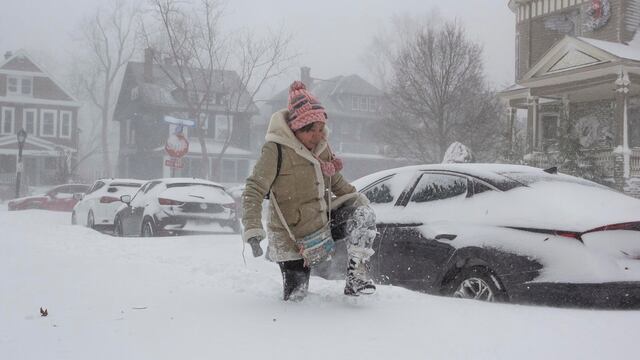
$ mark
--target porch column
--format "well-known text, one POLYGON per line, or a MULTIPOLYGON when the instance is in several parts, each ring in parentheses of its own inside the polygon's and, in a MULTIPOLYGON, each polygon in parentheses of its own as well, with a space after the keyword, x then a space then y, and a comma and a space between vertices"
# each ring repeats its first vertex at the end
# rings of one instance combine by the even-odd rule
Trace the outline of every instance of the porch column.
POLYGON ((615 143, 614 156, 615 160, 614 165, 614 178, 616 186, 619 190, 623 190, 626 178, 628 180, 630 173, 630 154, 628 134, 628 95, 630 82, 628 73, 622 68, 615 82, 616 88, 616 104, 614 122, 614 129, 615 143))
POLYGON ((512 107, 508 107, 508 127, 507 131, 508 141, 508 146, 510 154, 512 154, 514 150, 513 146, 514 140, 514 127, 515 121, 517 114, 517 108, 512 107))
POLYGON ((537 141, 538 133, 537 135, 538 119, 537 121, 538 113, 538 105, 539 101, 538 97, 534 97, 530 96, 528 99, 527 126, 527 131, 526 154, 537 150, 537 141))

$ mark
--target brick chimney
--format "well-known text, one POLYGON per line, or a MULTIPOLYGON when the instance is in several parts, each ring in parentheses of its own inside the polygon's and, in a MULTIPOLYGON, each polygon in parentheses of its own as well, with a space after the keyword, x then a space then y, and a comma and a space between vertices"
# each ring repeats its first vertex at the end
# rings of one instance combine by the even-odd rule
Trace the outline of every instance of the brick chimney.
POLYGON ((144 69, 143 78, 144 82, 148 83, 152 83, 153 81, 153 60, 154 50, 149 47, 144 49, 144 69))
POLYGON ((307 87, 311 87, 313 81, 310 75, 310 67, 304 66, 300 68, 300 79, 307 87))
POLYGON ((4 55, 4 59, 7 60, 14 55, 12 53, 11 51, 6 51, 4 55))

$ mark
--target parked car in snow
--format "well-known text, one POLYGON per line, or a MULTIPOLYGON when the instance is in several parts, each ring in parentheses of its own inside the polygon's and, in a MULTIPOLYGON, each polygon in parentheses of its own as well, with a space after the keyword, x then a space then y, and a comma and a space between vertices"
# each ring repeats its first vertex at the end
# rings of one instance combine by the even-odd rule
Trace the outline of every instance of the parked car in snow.
POLYGON ((15 199, 8 202, 8 210, 15 210, 38 209, 58 211, 72 211, 78 200, 74 195, 85 193, 89 188, 89 186, 85 184, 67 184, 54 187, 43 194, 34 195, 15 199))
POLYGON ((116 211, 121 207, 120 195, 133 195, 145 182, 144 180, 126 179, 98 179, 90 188, 78 203, 73 208, 71 220, 72 224, 80 224, 92 228, 98 227, 107 229, 113 227, 115 215, 116 211))
POLYGON ((235 202, 225 190, 223 186, 216 183, 200 179, 190 178, 167 178, 148 181, 138 190, 134 196, 124 195, 119 198, 125 203, 116 213, 114 221, 114 233, 119 236, 152 236, 198 232, 239 231, 240 227, 235 210, 235 202))
MULTIPOLYGON (((525 166, 485 164, 443 164, 406 167, 382 171, 357 180, 353 183, 359 191, 367 196, 376 212, 378 233, 370 266, 373 276, 380 283, 391 284, 429 293, 484 300, 559 305, 603 307, 640 307, 640 201, 598 184, 570 176, 525 166)), ((322 276, 332 277, 347 267, 341 247, 336 253, 337 261, 315 270, 322 276)))

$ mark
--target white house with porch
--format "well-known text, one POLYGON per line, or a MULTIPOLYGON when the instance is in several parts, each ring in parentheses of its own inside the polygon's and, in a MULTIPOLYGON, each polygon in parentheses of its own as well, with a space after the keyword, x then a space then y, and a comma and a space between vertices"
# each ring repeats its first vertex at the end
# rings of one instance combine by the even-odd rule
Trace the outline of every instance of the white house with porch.
POLYGON ((634 195, 640 195, 636 182, 640 185, 640 42, 634 41, 635 32, 623 36, 614 29, 622 27, 628 30, 630 21, 613 10, 625 9, 640 16, 640 2, 619 0, 594 2, 588 1, 558 2, 569 6, 563 7, 544 7, 554 2, 542 1, 543 6, 537 7, 538 1, 509 1, 517 17, 516 54, 516 83, 499 94, 508 105, 512 137, 518 109, 526 113, 525 160, 530 166, 549 167, 559 165, 554 154, 558 152, 560 138, 563 132, 574 131, 578 137, 583 152, 596 164, 603 176, 618 188, 634 195), (563 27, 559 16, 575 19, 572 30, 561 34, 563 27), (539 50, 544 42, 548 42, 555 37, 559 38, 544 53, 539 50), (593 8, 601 9, 598 18, 594 19, 593 8), (540 26, 539 31, 544 35, 536 34, 536 20, 540 26), (573 125, 570 130, 567 126, 568 122, 573 125), (599 20, 599 24, 593 25, 594 20, 599 20), (589 27, 584 24, 591 20, 589 27), (522 46, 529 48, 523 51, 522 46))

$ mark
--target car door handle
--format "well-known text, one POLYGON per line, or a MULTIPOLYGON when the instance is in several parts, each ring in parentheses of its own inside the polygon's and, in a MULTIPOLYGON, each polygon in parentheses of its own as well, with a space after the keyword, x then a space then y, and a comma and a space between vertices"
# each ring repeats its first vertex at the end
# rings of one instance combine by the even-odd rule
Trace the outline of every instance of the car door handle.
POLYGON ((458 236, 454 234, 439 234, 435 236, 435 240, 447 240, 451 241, 455 239, 458 236))

